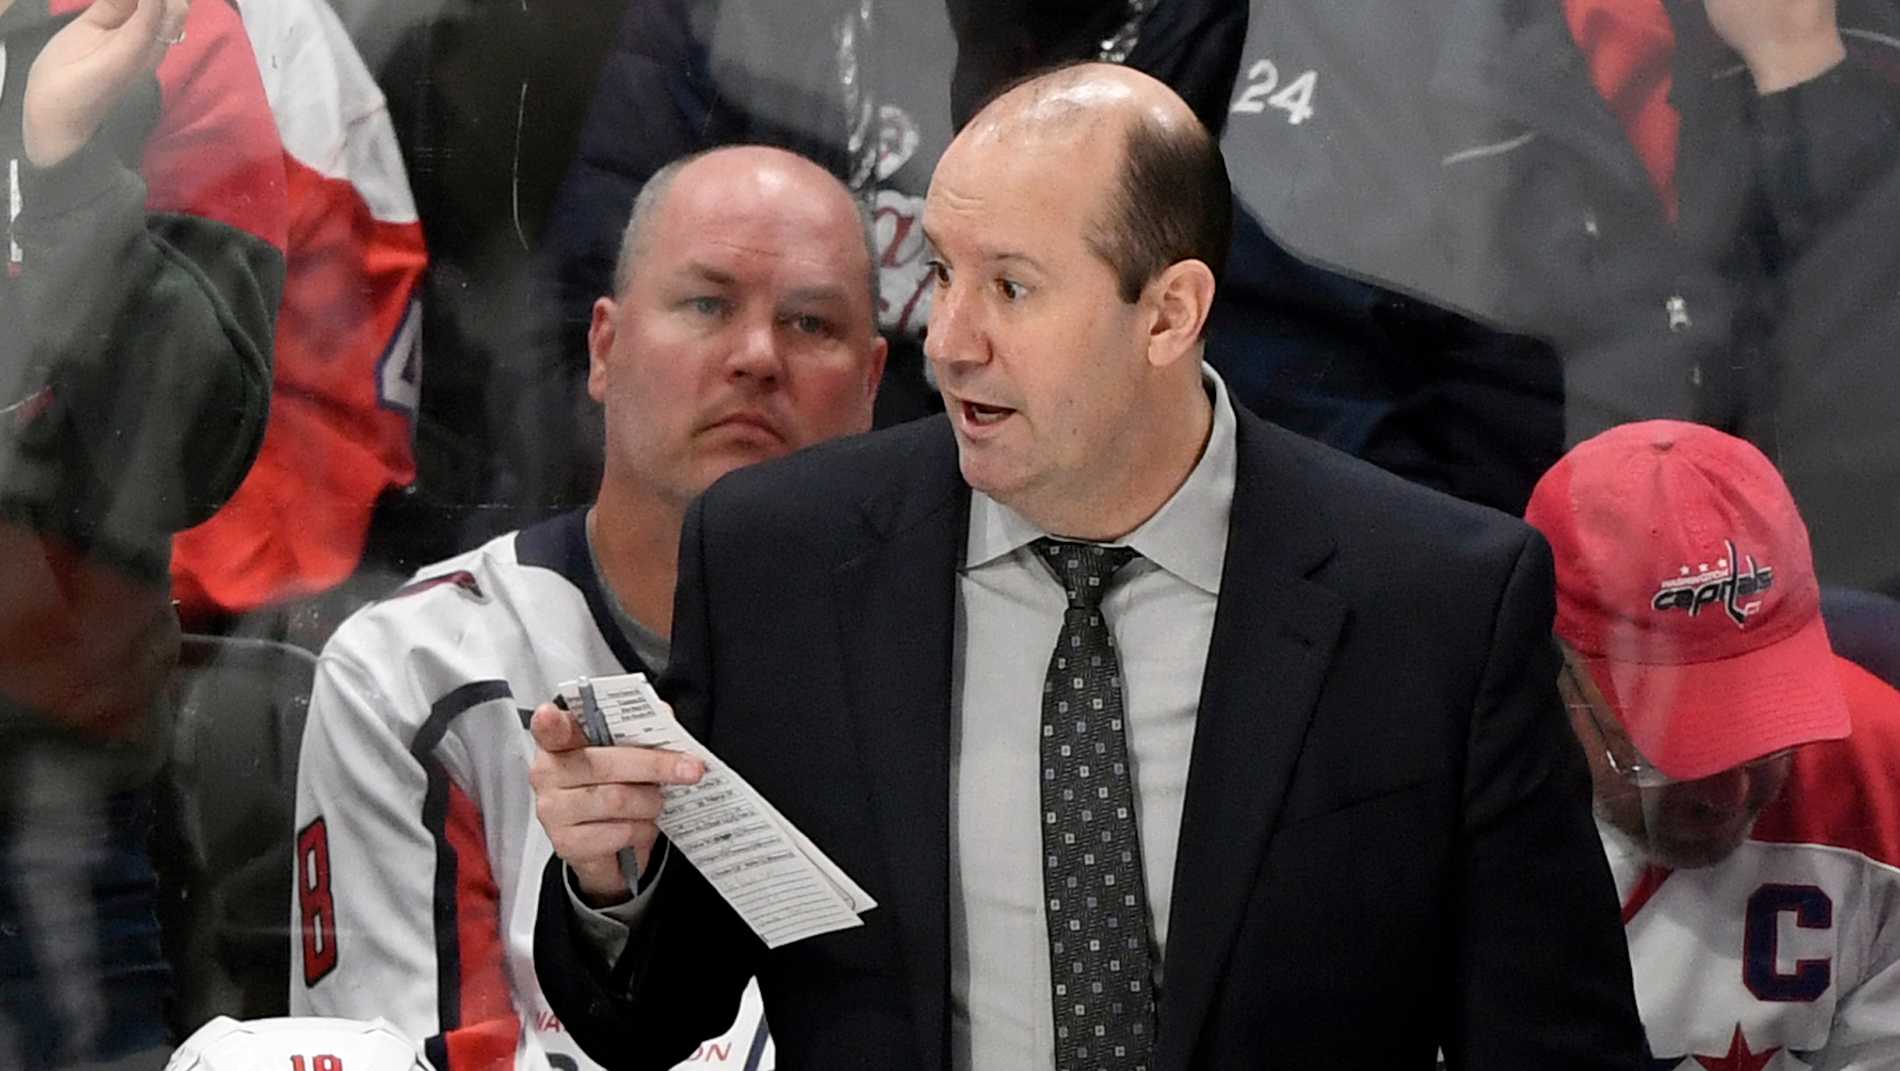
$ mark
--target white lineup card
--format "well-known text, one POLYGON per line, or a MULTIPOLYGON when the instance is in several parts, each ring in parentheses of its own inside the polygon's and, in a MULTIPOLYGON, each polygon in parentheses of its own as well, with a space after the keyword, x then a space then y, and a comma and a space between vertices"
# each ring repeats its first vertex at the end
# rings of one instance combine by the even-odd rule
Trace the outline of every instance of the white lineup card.
MULTIPOLYGON (((675 850, 684 855, 771 950, 808 937, 862 925, 860 915, 878 904, 753 787, 678 724, 667 704, 656 694, 643 673, 592 678, 595 699, 616 745, 666 749, 695 757, 704 764, 705 774, 696 785, 674 785, 663 788, 664 806, 657 824, 675 850)), ((561 685, 560 694, 571 711, 582 707, 578 680, 561 685)))

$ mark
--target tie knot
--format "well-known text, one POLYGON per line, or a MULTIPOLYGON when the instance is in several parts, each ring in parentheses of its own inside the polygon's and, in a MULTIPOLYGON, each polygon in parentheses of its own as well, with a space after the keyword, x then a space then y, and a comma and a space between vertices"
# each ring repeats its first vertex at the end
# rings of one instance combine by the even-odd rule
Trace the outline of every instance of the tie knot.
POLYGON ((1130 561, 1139 556, 1133 548, 1066 541, 1045 537, 1036 540, 1032 545, 1065 587, 1071 608, 1092 608, 1099 605, 1115 574, 1130 561))

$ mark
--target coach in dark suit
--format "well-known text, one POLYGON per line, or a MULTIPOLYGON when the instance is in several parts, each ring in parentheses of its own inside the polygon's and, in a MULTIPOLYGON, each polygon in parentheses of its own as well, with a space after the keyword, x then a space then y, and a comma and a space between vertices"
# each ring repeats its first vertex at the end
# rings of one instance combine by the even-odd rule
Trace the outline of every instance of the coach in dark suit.
POLYGON ((686 526, 667 695, 685 725, 753 783, 880 902, 861 926, 766 951, 685 859, 655 848, 660 785, 695 776, 665 752, 585 748, 567 717, 547 706, 535 715, 537 802, 558 855, 544 885, 536 944, 538 974, 557 1015, 591 1055, 611 1068, 668 1067, 729 1023, 748 975, 759 976, 783 1068, 1430 1068, 1441 1046, 1453 1069, 1640 1067, 1642 1044, 1613 892, 1588 811, 1588 781, 1553 692, 1551 562, 1545 545, 1519 522, 1411 486, 1238 412, 1201 359, 1201 334, 1227 238, 1227 179, 1216 148, 1186 107, 1159 83, 1120 68, 1085 65, 1025 83, 982 111, 942 158, 923 215, 939 277, 927 346, 948 414, 729 476, 694 505, 686 526), (648 875, 631 900, 612 854, 633 845, 648 875))

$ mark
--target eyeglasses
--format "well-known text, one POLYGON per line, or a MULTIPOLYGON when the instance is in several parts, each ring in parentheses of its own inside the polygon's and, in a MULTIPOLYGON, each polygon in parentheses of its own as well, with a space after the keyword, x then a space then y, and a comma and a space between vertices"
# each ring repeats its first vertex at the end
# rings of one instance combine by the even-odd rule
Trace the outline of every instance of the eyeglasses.
MULTIPOLYGON (((1644 758, 1624 733, 1612 731, 1599 704, 1591 700, 1581 675, 1566 650, 1560 672, 1559 683, 1567 708, 1584 710, 1595 728, 1608 765, 1613 772, 1639 789, 1655 789, 1682 782, 1665 773, 1644 758), (1625 753, 1618 755, 1619 744, 1625 753)), ((1752 774, 1792 754, 1794 748, 1784 748, 1742 764, 1739 769, 1752 774)))
POLYGON ((1587 713, 1597 733, 1607 764, 1613 772, 1639 789, 1660 788, 1677 782, 1642 757, 1623 733, 1611 731, 1598 704, 1591 701, 1577 670, 1566 653, 1560 672, 1560 683, 1566 706, 1571 709, 1582 709, 1587 713), (1618 742, 1626 750, 1626 754, 1618 755, 1618 742))

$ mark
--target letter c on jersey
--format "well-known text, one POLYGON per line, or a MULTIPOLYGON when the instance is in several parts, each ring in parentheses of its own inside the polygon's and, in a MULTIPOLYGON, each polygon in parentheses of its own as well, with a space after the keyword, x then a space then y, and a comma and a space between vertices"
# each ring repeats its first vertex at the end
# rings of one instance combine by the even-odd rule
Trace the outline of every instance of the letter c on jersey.
POLYGON ((1743 980, 1748 989, 1760 1000, 1775 1002, 1810 1002, 1819 998, 1831 984, 1831 966, 1828 958, 1796 960, 1792 972, 1782 973, 1777 963, 1780 918, 1784 913, 1793 915, 1796 928, 1821 930, 1832 928, 1832 901, 1822 889, 1809 885, 1765 884, 1749 898, 1746 909, 1743 957, 1743 980))

